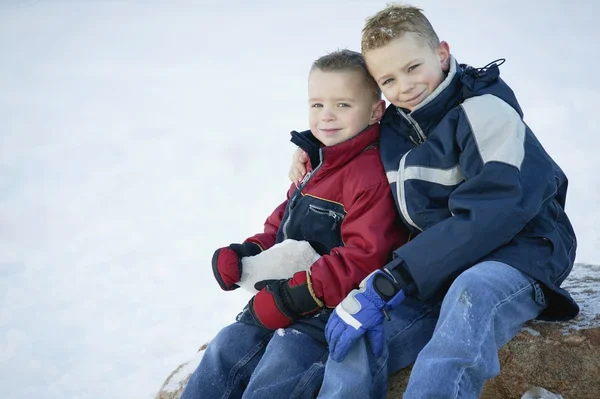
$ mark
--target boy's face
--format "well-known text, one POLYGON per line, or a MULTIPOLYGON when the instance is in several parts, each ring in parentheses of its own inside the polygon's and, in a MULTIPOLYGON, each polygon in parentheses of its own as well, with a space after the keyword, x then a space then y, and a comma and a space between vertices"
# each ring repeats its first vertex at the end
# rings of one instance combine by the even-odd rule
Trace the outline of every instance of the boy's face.
POLYGON ((433 50, 416 33, 408 32, 401 37, 390 42, 386 45, 377 49, 371 50, 364 54, 365 60, 369 70, 387 99, 394 105, 411 111, 434 91, 444 79, 449 68, 450 56, 449 47, 446 42, 441 42, 437 49, 433 50))
POLYGON ((378 122, 384 112, 384 102, 380 100, 375 100, 374 95, 368 90, 363 82, 365 78, 359 71, 345 71, 325 72, 315 68, 310 74, 308 82, 309 102, 309 120, 310 128, 315 137, 326 146, 331 146, 348 140, 364 130, 367 126, 378 122))

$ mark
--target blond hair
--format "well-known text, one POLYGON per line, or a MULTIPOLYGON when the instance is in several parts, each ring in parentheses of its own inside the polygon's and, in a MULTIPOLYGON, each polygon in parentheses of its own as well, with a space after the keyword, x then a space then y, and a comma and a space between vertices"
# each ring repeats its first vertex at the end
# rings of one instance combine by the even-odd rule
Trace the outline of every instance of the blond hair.
POLYGON ((346 49, 342 49, 333 52, 321 57, 313 62, 310 72, 316 69, 318 69, 323 72, 344 72, 353 71, 358 72, 362 75, 363 85, 373 95, 373 99, 376 101, 381 99, 382 94, 381 90, 373 78, 368 71, 365 61, 361 53, 346 49))
POLYGON ((363 54, 369 51, 383 47, 393 40, 400 37, 409 32, 415 33, 429 46, 433 49, 436 49, 440 43, 439 39, 430 22, 425 16, 420 8, 408 5, 390 3, 385 8, 366 20, 366 24, 362 31, 361 50, 363 54))

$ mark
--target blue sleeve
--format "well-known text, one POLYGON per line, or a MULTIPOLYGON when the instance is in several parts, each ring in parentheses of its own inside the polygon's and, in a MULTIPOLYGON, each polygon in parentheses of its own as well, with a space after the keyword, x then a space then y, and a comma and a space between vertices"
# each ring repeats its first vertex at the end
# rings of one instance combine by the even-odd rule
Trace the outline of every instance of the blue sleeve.
POLYGON ((496 249, 507 243, 522 230, 525 226, 540 210, 545 201, 555 196, 556 188, 552 161, 514 109, 500 99, 490 94, 466 100, 462 105, 455 139, 460 149, 459 164, 465 180, 450 194, 448 206, 452 216, 430 227, 394 252, 395 259, 391 267, 404 267, 410 274, 416 285, 417 296, 423 299, 428 298, 462 272, 496 249))

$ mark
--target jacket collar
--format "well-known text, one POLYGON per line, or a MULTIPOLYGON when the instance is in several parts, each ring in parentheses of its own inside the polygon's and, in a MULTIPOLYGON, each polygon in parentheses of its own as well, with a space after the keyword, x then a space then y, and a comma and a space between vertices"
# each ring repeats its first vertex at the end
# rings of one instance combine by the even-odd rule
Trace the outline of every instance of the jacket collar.
POLYGON ((447 76, 433 92, 422 102, 415 107, 412 112, 401 108, 396 108, 398 114, 410 122, 411 118, 415 122, 421 130, 421 133, 426 137, 430 129, 438 123, 440 119, 454 107, 460 103, 461 81, 462 70, 458 63, 453 56, 450 56, 450 70, 447 76))
POLYGON ((468 98, 487 94, 491 94, 501 99, 510 105, 522 116, 522 111, 512 90, 500 77, 499 66, 505 61, 502 59, 494 61, 481 68, 474 68, 465 64, 459 64, 452 55, 450 61, 451 68, 446 78, 432 94, 428 97, 411 112, 405 109, 398 108, 392 105, 388 107, 382 120, 382 125, 390 125, 398 132, 402 131, 398 127, 407 125, 417 131, 414 135, 419 134, 421 141, 427 137, 431 129, 452 109, 468 98))
POLYGON ((300 132, 291 131, 291 141, 305 151, 309 156, 310 169, 314 169, 320 166, 320 169, 326 169, 337 168, 343 166, 360 153, 378 141, 379 135, 379 122, 366 128, 361 132, 347 141, 331 146, 325 146, 309 131, 300 132))

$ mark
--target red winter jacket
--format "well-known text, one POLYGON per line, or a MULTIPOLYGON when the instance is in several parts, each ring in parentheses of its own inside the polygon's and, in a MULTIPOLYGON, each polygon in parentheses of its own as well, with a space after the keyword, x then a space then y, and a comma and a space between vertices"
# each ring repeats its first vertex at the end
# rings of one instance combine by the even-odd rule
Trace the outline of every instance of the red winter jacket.
POLYGON ((293 183, 287 193, 287 198, 266 220, 263 233, 257 234, 247 240, 255 243, 266 249, 286 239, 305 240, 310 242, 314 249, 323 256, 310 267, 312 283, 315 294, 330 308, 337 306, 369 273, 382 267, 389 259, 392 252, 407 241, 408 232, 400 221, 385 172, 380 160, 378 147, 379 125, 375 124, 348 141, 329 147, 315 145, 315 140, 306 141, 305 136, 292 132, 292 140, 309 154, 308 172, 297 189, 293 183))

